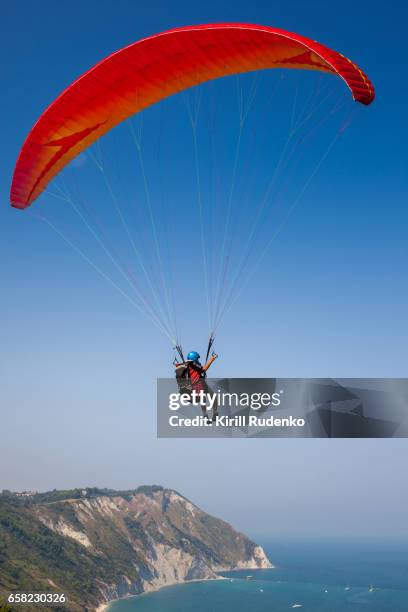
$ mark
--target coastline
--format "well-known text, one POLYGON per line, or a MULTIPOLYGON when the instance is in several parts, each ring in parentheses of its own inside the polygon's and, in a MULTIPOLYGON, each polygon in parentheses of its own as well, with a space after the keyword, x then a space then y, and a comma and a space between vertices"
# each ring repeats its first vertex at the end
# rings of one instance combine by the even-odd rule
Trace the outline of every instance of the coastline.
POLYGON ((156 592, 168 587, 199 582, 205 582, 223 580, 228 580, 228 578, 222 576, 218 576, 215 578, 203 578, 181 581, 164 584, 158 587, 152 588, 135 595, 126 595, 122 597, 100 604, 95 610, 95 612, 107 612, 112 604, 125 599, 136 598, 156 592))

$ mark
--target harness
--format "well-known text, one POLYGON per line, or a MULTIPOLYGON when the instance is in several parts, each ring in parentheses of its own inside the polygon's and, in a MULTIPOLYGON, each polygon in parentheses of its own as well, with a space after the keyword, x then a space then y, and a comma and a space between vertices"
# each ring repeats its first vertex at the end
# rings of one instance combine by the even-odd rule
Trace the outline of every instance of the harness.
POLYGON ((202 367, 191 361, 186 361, 176 365, 175 371, 178 388, 180 393, 190 393, 195 388, 200 385, 200 381, 206 378, 206 373, 202 369, 202 367))

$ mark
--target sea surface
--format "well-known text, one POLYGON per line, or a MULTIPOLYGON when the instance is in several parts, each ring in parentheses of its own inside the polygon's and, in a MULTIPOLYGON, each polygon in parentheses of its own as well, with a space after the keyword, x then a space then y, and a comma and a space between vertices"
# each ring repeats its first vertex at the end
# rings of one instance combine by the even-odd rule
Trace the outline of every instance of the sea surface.
POLYGON ((226 580, 190 583, 164 588, 159 591, 119 601, 111 605, 108 612, 280 612, 294 609, 317 612, 363 611, 368 612, 408 612, 408 542, 360 541, 347 542, 343 540, 330 542, 300 541, 292 542, 276 541, 264 542, 263 545, 272 563, 276 565, 276 569, 228 572, 224 573, 226 580))

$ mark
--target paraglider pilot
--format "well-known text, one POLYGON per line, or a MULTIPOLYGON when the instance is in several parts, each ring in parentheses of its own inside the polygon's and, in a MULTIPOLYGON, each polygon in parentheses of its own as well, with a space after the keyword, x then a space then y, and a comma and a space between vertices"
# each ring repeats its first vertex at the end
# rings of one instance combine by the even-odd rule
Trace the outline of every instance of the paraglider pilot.
MULTIPOLYGON (((198 352, 194 351, 190 351, 187 356, 187 359, 180 362, 175 362, 175 372, 180 392, 188 393, 193 390, 198 392, 211 393, 211 390, 206 381, 206 372, 217 358, 219 356, 214 353, 207 360, 204 366, 200 363, 200 356, 198 352)), ((213 408, 212 420, 215 421, 218 414, 218 407, 216 402, 213 408)), ((203 415, 207 416, 206 406, 202 406, 203 415)))

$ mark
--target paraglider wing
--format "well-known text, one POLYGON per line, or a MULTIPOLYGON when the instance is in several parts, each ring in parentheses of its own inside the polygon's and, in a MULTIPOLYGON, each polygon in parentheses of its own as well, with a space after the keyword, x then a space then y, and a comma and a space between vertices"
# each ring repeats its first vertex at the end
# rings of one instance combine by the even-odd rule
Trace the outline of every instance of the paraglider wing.
POLYGON ((12 206, 23 209, 29 206, 41 193, 55 176, 76 156, 120 122, 160 100, 195 85, 224 76, 263 69, 286 68, 317 70, 334 73, 341 77, 349 87, 355 100, 368 106, 374 98, 374 89, 367 77, 354 63, 342 55, 314 41, 290 32, 265 26, 231 23, 200 25, 175 29, 140 40, 114 53, 96 65, 67 88, 42 114, 30 132, 21 150, 14 172, 10 197, 12 206))

